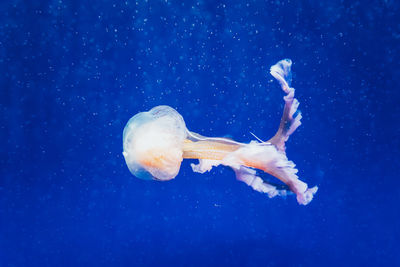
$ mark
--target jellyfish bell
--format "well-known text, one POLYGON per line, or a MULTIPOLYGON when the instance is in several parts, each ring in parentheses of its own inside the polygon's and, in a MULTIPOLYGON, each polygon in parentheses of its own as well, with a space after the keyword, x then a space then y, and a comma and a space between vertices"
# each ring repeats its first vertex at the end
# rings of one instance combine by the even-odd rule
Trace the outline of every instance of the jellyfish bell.
POLYGON ((149 111, 138 113, 129 120, 123 131, 123 154, 127 165, 131 173, 137 177, 142 179, 169 180, 175 178, 179 171, 183 156, 182 147, 187 135, 187 131, 185 123, 181 115, 174 109, 168 106, 157 106, 149 111))

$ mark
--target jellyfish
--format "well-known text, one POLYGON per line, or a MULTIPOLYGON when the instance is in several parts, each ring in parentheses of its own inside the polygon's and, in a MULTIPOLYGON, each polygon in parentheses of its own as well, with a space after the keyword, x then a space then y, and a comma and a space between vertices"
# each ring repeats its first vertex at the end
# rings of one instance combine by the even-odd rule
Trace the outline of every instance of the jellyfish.
POLYGON ((166 181, 173 179, 178 175, 183 159, 198 159, 198 164, 191 164, 192 170, 199 173, 204 173, 219 165, 228 166, 234 170, 237 180, 242 181, 256 191, 267 194, 271 198, 277 196, 284 196, 295 193, 298 204, 307 205, 319 188, 315 186, 310 189, 307 184, 298 178, 295 164, 287 158, 285 144, 291 134, 300 126, 301 114, 298 110, 299 102, 294 96, 295 92, 294 88, 290 87, 292 63, 290 59, 285 59, 270 67, 270 73, 279 83, 285 94, 284 99, 285 104, 279 127, 275 135, 267 141, 263 141, 255 136, 257 140, 246 143, 237 142, 231 139, 215 137, 206 137, 188 130, 182 116, 173 108, 165 105, 157 106, 146 112, 141 112, 132 117, 125 126, 123 133, 123 154, 127 165, 131 173, 140 179, 166 181), (268 180, 257 175, 258 169, 284 182, 280 184, 273 183, 268 180))

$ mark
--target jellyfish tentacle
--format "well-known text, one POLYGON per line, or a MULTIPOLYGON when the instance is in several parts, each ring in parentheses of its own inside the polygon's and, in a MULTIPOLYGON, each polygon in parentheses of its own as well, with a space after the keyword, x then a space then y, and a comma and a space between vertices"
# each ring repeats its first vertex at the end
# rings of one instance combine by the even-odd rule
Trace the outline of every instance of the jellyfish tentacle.
POLYGON ((290 81, 288 77, 291 77, 291 60, 286 59, 280 61, 276 64, 271 67, 270 72, 271 75, 278 80, 281 85, 282 90, 287 94, 284 98, 285 104, 282 117, 280 123, 278 130, 274 136, 268 141, 276 146, 279 151, 285 151, 285 143, 288 139, 291 134, 301 125, 301 120, 302 116, 300 111, 297 110, 299 105, 299 101, 294 97, 295 93, 295 89, 289 86, 290 81))
POLYGON ((274 136, 267 142, 263 143, 266 145, 271 144, 276 148, 276 155, 272 158, 275 160, 260 162, 258 168, 276 177, 285 183, 297 196, 298 203, 306 205, 312 200, 313 196, 317 191, 319 187, 308 188, 307 184, 298 179, 297 172, 299 171, 295 168, 295 164, 286 157, 285 149, 286 151, 285 143, 289 137, 301 124, 302 113, 298 111, 299 101, 294 97, 295 93, 295 88, 290 87, 291 77, 291 69, 292 61, 289 59, 284 59, 271 67, 270 74, 277 79, 280 84, 282 89, 286 94, 284 97, 285 104, 282 116, 278 130, 274 136))
MULTIPOLYGON (((242 166, 261 170, 277 178, 287 185, 292 192, 296 194, 297 198, 299 204, 307 205, 311 200, 318 188, 316 187, 310 189, 307 184, 299 179, 297 175, 298 171, 294 162, 289 160, 284 152, 278 150, 274 145, 267 143, 260 143, 256 141, 252 141, 251 143, 229 154, 222 160, 222 164, 232 167, 234 170, 238 170, 242 166)), ((242 178, 243 177, 240 172, 236 173, 237 179, 243 181, 251 186, 247 180, 242 178)), ((257 191, 261 191, 259 190, 255 189, 257 191)))
POLYGON ((182 148, 183 150, 183 158, 190 159, 204 159, 217 160, 221 160, 228 154, 238 149, 242 145, 238 143, 227 143, 225 139, 221 138, 208 138, 198 141, 192 141, 188 139, 184 140, 182 148))
POLYGON ((239 169, 234 169, 236 176, 237 179, 245 183, 256 191, 267 194, 269 198, 272 198, 276 196, 286 196, 290 191, 278 189, 276 186, 269 183, 263 180, 263 179, 256 175, 256 170, 246 167, 241 166, 239 169))

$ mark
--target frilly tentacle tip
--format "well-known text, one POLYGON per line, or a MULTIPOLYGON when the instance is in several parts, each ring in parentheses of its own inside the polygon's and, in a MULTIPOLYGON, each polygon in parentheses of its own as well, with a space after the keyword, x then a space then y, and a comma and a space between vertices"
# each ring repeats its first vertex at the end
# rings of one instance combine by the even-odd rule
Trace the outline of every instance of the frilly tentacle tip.
POLYGON ((284 61, 288 63, 290 66, 292 64, 292 60, 288 58, 281 60, 284 61))
POLYGON ((303 205, 307 205, 312 201, 314 194, 318 191, 318 187, 317 186, 313 186, 315 187, 309 188, 303 193, 297 195, 297 200, 299 204, 303 205))

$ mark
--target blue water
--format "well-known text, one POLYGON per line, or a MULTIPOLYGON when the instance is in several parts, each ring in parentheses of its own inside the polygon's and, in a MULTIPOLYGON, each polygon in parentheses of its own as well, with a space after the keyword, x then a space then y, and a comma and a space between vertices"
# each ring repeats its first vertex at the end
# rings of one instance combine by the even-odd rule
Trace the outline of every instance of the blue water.
POLYGON ((400 128, 400 55, 400 5, 398 1, 155 1, 14 1, 0 2, 0 266, 333 266, 381 266, 387 264, 400 266, 399 190, 400 128), (265 140, 273 135, 278 126, 283 104, 283 91, 268 73, 269 67, 284 58, 292 58, 293 83, 303 116, 302 124, 287 143, 287 156, 297 164, 300 178, 320 189, 309 206, 298 206, 294 196, 271 199, 236 180, 231 169, 220 166, 205 174, 193 173, 189 163, 195 161, 185 160, 176 179, 168 182, 144 181, 131 176, 122 156, 122 130, 131 116, 161 104, 172 106, 182 114, 189 129, 207 136, 228 136, 244 143, 254 139, 250 132, 265 140))

